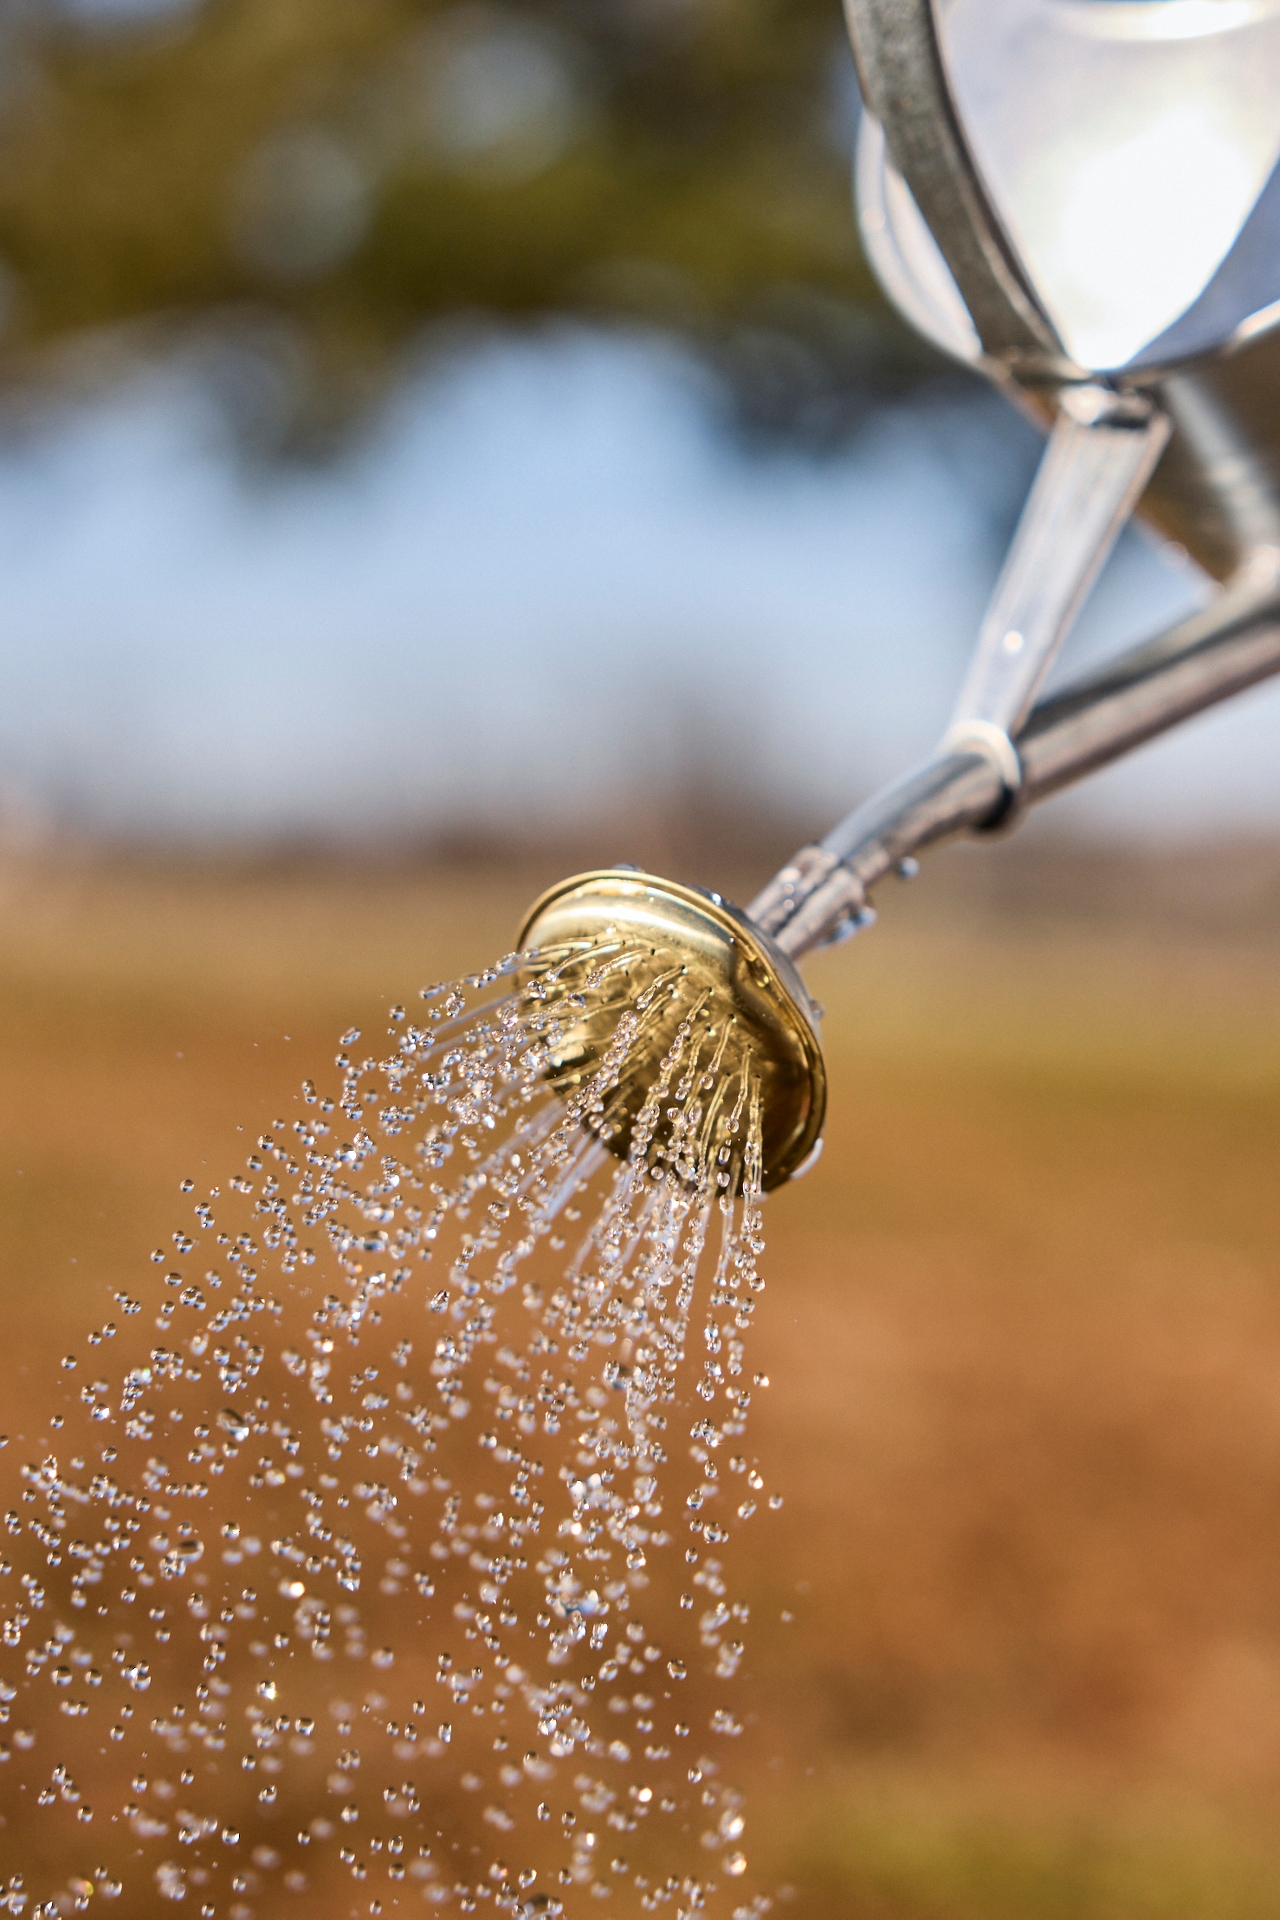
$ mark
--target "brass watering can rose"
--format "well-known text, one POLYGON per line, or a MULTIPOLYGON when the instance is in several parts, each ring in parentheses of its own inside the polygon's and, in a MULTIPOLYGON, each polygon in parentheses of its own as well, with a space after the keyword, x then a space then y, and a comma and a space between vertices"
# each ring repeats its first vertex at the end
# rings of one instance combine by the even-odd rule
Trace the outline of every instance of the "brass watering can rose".
MULTIPOLYGON (((621 866, 573 876, 546 892, 531 908, 519 933, 520 950, 562 960, 556 988, 565 1003, 579 990, 574 955, 582 968, 599 967, 601 956, 617 951, 626 992, 616 1000, 587 990, 561 1027, 546 1076, 564 1099, 580 1093, 600 1066, 623 1014, 640 1004, 641 1035, 632 1043, 599 1137, 622 1159, 631 1149, 637 1119, 662 1073, 683 1021, 690 1025, 680 1070, 707 1084, 698 1127, 715 1130, 740 1096, 759 1098, 762 1143, 761 1185, 765 1192, 786 1182, 815 1158, 826 1108, 826 1079, 814 1007, 794 966, 745 915, 720 897, 621 866)), ((671 1114, 661 1095, 654 1147, 662 1152, 671 1137, 671 1114)), ((735 1162, 732 1186, 741 1187, 742 1167, 735 1162)))

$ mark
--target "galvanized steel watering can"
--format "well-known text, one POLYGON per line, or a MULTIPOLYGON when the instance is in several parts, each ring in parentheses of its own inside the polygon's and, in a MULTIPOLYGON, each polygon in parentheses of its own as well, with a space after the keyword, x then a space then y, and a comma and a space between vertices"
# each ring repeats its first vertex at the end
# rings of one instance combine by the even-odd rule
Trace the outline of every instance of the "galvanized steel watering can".
POLYGON ((766 1152, 766 1187, 798 1171, 820 1136, 825 1087, 812 1009, 791 963, 865 925, 874 884, 937 840, 1006 823, 1038 799, 1280 668, 1280 0, 845 0, 866 110, 858 142, 855 195, 866 249, 887 292, 905 316, 950 356, 980 369, 1049 427, 1048 444, 979 633, 950 724, 932 757, 794 856, 746 911, 622 868, 569 881, 532 910, 523 940, 536 945, 550 914, 560 937, 599 938, 621 911, 694 965, 722 998, 742 1049, 768 1074, 774 1153, 766 1152), (1037 700, 1045 677, 1121 528, 1136 509, 1179 542, 1220 585, 1208 607, 1050 697, 1037 700))

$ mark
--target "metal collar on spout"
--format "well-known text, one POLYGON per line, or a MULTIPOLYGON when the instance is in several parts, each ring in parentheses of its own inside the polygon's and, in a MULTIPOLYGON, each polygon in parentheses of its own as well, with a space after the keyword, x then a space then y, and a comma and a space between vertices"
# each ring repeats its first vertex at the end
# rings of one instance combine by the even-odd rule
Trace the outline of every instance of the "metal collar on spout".
POLYGON ((869 923, 869 891, 888 873, 899 869, 927 846, 992 819, 1006 805, 1007 791, 999 760, 981 742, 943 752, 920 769, 886 789, 851 814, 818 846, 801 850, 747 909, 748 915, 794 960, 817 948, 844 940, 869 923))

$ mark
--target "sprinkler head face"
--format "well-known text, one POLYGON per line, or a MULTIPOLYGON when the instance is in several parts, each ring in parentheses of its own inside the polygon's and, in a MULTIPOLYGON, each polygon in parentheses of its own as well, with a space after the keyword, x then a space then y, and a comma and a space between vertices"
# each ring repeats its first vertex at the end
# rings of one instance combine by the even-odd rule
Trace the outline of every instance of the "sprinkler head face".
MULTIPOLYGON (((825 1113, 826 1083, 814 1008, 793 965, 742 913, 715 896, 635 870, 617 867, 571 877, 545 893, 532 907, 518 936, 521 950, 538 957, 530 975, 548 982, 552 1008, 560 1010, 546 1078, 561 1098, 580 1096, 600 1068, 625 1013, 642 1003, 638 1030, 602 1116, 583 1121, 619 1159, 628 1158, 637 1122, 687 1024, 679 1065, 667 1070, 672 1104, 687 1080, 683 1112, 698 1106, 704 1136, 745 1097, 759 1097, 760 1187, 767 1191, 784 1183, 816 1154, 825 1113), (608 967, 606 983, 583 986, 608 967)), ((652 1143, 660 1158, 672 1141, 671 1106, 663 1092, 652 1143)), ((736 1191, 744 1184, 743 1156, 735 1150, 731 1177, 736 1191)))

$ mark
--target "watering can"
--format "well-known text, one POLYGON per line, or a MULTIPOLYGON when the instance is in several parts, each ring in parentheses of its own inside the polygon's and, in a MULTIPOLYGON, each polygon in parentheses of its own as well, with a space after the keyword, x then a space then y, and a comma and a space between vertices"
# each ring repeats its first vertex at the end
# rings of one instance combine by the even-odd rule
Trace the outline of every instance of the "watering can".
POLYGON ((596 939, 623 914, 680 954, 721 998, 744 1058, 770 1070, 773 1152, 766 1151, 765 1187, 801 1171, 820 1141, 824 1087, 815 1016, 793 962, 867 924, 875 883, 942 839, 1011 824, 1033 803, 1280 668, 1280 0, 845 0, 864 104, 856 158, 856 208, 867 253, 889 297, 912 324, 951 357, 981 371, 1048 428, 1047 445, 973 649, 950 722, 932 755, 793 857, 742 914, 718 898, 621 868, 568 881, 533 908, 523 938, 534 943, 547 929, 596 939), (1043 698, 1043 682, 1118 534, 1135 510, 1185 549, 1219 587, 1204 609, 1043 698))

